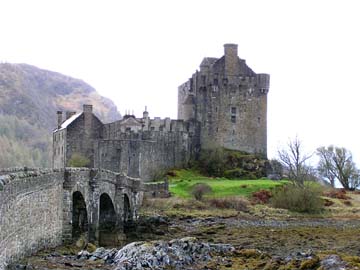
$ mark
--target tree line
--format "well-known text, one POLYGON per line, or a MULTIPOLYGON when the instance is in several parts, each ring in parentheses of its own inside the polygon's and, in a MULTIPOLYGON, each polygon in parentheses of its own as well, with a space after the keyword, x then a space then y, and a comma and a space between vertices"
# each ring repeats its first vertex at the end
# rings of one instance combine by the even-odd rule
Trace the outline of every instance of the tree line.
POLYGON ((345 190, 356 190, 360 185, 360 171, 355 164, 350 150, 345 148, 331 145, 326 147, 324 146, 317 148, 313 154, 307 154, 303 151, 301 142, 297 137, 294 139, 289 141, 286 147, 278 151, 278 159, 270 161, 273 172, 281 175, 284 173, 293 184, 300 187, 304 186, 305 182, 309 180, 321 179, 329 183, 334 188, 337 180, 345 190), (310 166, 309 161, 313 155, 316 155, 319 159, 317 166, 310 166))

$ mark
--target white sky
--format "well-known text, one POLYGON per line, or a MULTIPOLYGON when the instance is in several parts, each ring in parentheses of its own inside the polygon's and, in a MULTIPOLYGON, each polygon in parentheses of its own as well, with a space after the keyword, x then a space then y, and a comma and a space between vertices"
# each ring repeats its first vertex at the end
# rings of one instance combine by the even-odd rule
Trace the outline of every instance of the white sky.
POLYGON ((26 63, 82 79, 97 89, 100 94, 113 99, 122 115, 126 109, 134 110, 139 117, 147 104, 151 117, 157 116, 177 118, 177 86, 186 81, 198 67, 203 57, 222 57, 224 43, 237 43, 240 57, 247 60, 250 67, 257 73, 268 73, 272 76, 268 102, 268 139, 269 157, 275 157, 277 148, 298 135, 308 151, 314 151, 318 146, 332 144, 349 148, 353 153, 356 161, 360 166, 359 127, 359 102, 360 24, 360 1, 342 0, 335 1, 245 0, 193 1, 180 0, 168 1, 76 0, 0 0, 0 62, 26 63))

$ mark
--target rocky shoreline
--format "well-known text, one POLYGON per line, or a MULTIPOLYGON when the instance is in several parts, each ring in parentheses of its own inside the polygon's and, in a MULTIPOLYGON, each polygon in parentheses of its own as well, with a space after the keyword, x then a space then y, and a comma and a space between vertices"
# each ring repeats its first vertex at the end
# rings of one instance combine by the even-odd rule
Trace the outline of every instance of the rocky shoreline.
POLYGON ((263 269, 267 270, 276 269, 318 269, 325 270, 360 269, 360 259, 359 255, 360 245, 354 236, 359 234, 360 221, 354 220, 326 220, 322 219, 296 220, 265 220, 230 218, 205 218, 201 219, 193 218, 177 220, 172 220, 159 216, 145 219, 137 225, 133 232, 133 238, 137 237, 146 240, 132 242, 119 249, 99 247, 95 250, 67 251, 56 251, 44 252, 23 261, 17 265, 13 265, 10 269, 44 270, 59 269, 86 269, 90 270, 101 269, 107 270, 184 269, 194 270, 207 269, 263 269))

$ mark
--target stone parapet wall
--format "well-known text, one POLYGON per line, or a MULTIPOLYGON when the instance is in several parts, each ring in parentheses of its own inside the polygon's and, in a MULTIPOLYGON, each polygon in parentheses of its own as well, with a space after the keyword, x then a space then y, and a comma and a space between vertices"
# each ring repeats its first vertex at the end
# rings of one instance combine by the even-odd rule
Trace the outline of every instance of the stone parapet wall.
POLYGON ((144 197, 147 198, 166 198, 170 196, 169 188, 168 183, 166 180, 165 182, 161 182, 147 183, 144 184, 144 197))
POLYGON ((63 171, 59 170, 55 171, 51 170, 27 169, 26 171, 15 168, 6 170, 11 173, 0 176, 0 269, 4 269, 6 264, 24 256, 31 254, 40 249, 51 247, 61 244, 62 238, 62 210, 63 190, 62 186, 64 177, 63 171))

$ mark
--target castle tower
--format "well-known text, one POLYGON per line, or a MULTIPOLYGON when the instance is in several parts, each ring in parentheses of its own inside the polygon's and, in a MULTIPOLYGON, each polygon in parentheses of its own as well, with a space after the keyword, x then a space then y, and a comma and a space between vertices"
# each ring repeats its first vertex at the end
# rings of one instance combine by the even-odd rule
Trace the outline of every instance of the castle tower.
POLYGON ((237 44, 224 44, 224 56, 220 58, 212 58, 208 57, 204 58, 200 65, 200 71, 196 71, 189 80, 178 88, 178 119, 188 120, 192 118, 200 122, 201 128, 200 141, 202 149, 206 149, 216 147, 221 147, 253 153, 261 154, 266 157, 267 151, 267 95, 269 88, 270 75, 266 74, 257 74, 246 64, 245 60, 238 57, 238 48, 237 44))

